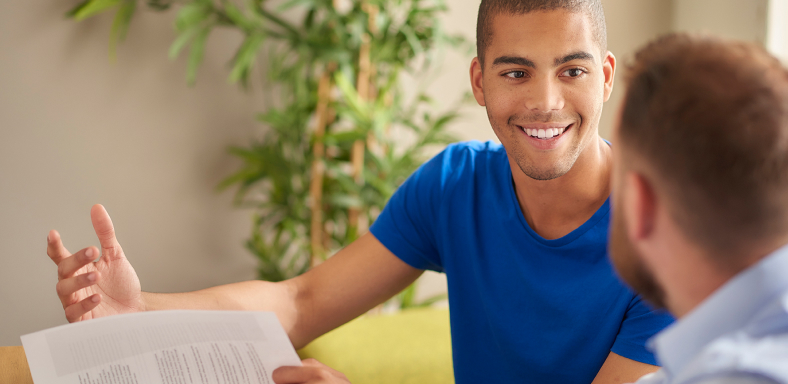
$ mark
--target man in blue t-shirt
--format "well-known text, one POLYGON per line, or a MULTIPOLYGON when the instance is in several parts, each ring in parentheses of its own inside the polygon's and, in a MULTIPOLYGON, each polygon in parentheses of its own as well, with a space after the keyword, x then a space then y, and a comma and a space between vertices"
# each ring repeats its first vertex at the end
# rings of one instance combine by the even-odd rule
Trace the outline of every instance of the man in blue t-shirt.
MULTIPOLYGON (((484 0, 480 7, 477 31, 477 54, 469 69, 475 99, 486 108, 492 127, 502 144, 461 143, 451 146, 416 171, 394 196, 369 232, 305 275, 278 283, 249 281, 180 294, 142 293, 137 276, 116 240, 110 219, 102 206, 94 206, 90 214, 104 254, 98 263, 90 263, 100 253, 92 246, 70 255, 54 230, 48 236, 48 254, 58 266, 59 280, 57 290, 69 322, 126 312, 180 308, 270 310, 276 312, 296 348, 380 304, 410 284, 427 269, 445 272, 448 280, 456 383, 622 383, 656 370, 654 357, 644 349, 645 340, 672 321, 667 315, 653 313, 618 280, 606 257, 612 149, 597 133, 603 103, 612 91, 616 59, 607 49, 604 17, 600 0, 484 0)), ((342 382, 341 374, 311 361, 305 366, 277 370, 274 381, 293 383, 322 378, 342 382)))

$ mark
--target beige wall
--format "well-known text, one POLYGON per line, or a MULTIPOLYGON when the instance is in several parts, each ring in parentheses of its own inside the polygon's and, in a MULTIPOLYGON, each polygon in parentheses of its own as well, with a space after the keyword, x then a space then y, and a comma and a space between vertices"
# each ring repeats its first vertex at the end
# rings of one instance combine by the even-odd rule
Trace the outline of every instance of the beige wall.
POLYGON ((207 59, 195 88, 184 86, 184 61, 167 61, 167 49, 173 38, 171 17, 144 13, 134 23, 127 42, 119 51, 117 63, 109 62, 107 52, 110 17, 75 24, 62 16, 76 1, 47 0, 30 2, 0 1, 0 210, 0 254, 4 263, 0 271, 0 345, 19 345, 19 335, 64 323, 63 313, 54 292, 56 280, 55 268, 45 253, 45 237, 49 229, 58 228, 72 251, 96 243, 88 216, 93 203, 104 203, 115 221, 120 240, 148 291, 182 291, 254 277, 255 260, 241 247, 247 231, 248 213, 230 209, 229 194, 214 194, 214 185, 236 165, 224 152, 227 145, 244 142, 257 129, 251 117, 260 109, 259 101, 226 84, 226 62, 238 40, 232 33, 212 36, 207 59))
POLYGON ((788 15, 788 0, 769 0, 768 16, 768 22, 766 30, 766 47, 774 54, 781 59, 784 64, 788 65, 788 24, 785 19, 788 15))
POLYGON ((767 21, 767 12, 770 0, 674 0, 673 29, 681 31, 704 31, 731 38, 754 41, 762 43, 765 41, 767 21))
MULTIPOLYGON (((177 291, 190 290, 254 277, 255 260, 241 247, 248 230, 249 213, 231 209, 229 193, 215 194, 212 187, 237 164, 223 150, 229 144, 244 144, 258 128, 251 116, 264 108, 260 94, 245 94, 226 82, 226 63, 239 39, 231 31, 211 36, 206 60, 195 88, 184 86, 184 62, 166 60, 168 45, 172 40, 171 17, 144 12, 134 21, 127 41, 119 50, 117 63, 107 61, 108 17, 76 24, 63 18, 63 13, 77 1, 46 0, 34 2, 0 1, 0 197, 0 253, 5 263, 0 270, 0 345, 19 345, 19 335, 64 323, 62 311, 54 292, 55 268, 45 255, 45 235, 52 227, 60 230, 71 250, 96 244, 88 217, 91 203, 105 203, 115 222, 118 236, 147 291, 177 291)), ((610 48, 622 63, 645 40, 671 29, 673 10, 670 0, 605 0, 610 48)), ((450 52, 446 59, 446 67, 428 88, 440 103, 447 105, 469 90, 467 73, 470 57, 450 52)), ((448 30, 463 33, 473 41, 477 1, 448 0, 452 11, 445 21, 448 30)), ((452 128, 466 139, 494 140, 483 107, 467 106, 466 117, 452 128)), ((601 134, 606 137, 621 93, 620 81, 602 117, 601 134)), ((430 275, 424 291, 442 290, 442 276, 430 275)))

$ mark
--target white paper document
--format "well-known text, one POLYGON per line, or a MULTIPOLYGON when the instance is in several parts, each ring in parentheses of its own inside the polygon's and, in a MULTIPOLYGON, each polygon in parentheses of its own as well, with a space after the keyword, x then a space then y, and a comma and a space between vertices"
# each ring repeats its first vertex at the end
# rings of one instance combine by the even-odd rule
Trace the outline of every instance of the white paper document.
POLYGON ((271 312, 227 311, 197 311, 175 310, 145 312, 113 316, 69 324, 26 335, 21 337, 33 380, 37 384, 273 384, 271 377, 273 370, 281 366, 300 366, 300 360, 275 314, 271 312))

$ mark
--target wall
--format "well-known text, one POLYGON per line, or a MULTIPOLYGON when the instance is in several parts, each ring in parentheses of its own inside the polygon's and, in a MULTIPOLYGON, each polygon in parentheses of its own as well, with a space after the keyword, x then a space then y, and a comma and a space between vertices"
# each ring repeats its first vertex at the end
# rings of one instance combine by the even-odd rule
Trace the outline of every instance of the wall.
MULTIPOLYGON (((144 12, 133 22, 127 41, 120 47, 116 62, 108 60, 107 47, 110 16, 75 24, 62 16, 77 1, 45 0, 34 2, 0 1, 0 188, 0 253, 6 264, 0 270, 0 345, 19 345, 19 335, 64 323, 62 310, 54 292, 56 269, 45 253, 45 236, 52 227, 60 230, 68 247, 73 250, 96 244, 89 219, 90 205, 103 202, 113 217, 119 238, 146 290, 164 292, 192 290, 254 277, 255 260, 241 247, 248 230, 249 212, 231 209, 229 193, 215 194, 213 187, 238 164, 223 151, 227 145, 245 143, 259 127, 250 118, 264 106, 260 94, 247 94, 226 83, 227 62, 239 40, 232 32, 217 33, 210 38, 207 57, 194 88, 184 86, 184 60, 169 61, 166 57, 169 44, 173 39, 172 16, 144 12)), ((671 28, 672 3, 664 0, 605 0, 610 48, 623 63, 635 48, 650 38, 671 28)), ((429 90, 443 106, 448 105, 469 90, 468 72, 471 57, 449 52, 446 57, 446 68, 432 80, 429 90)), ((451 10, 444 23, 451 32, 463 33, 473 41, 478 1, 448 0, 451 10)), ((452 128, 465 139, 494 139, 483 108, 471 104, 464 109, 465 117, 452 128)), ((601 133, 607 137, 621 89, 620 81, 602 117, 601 133)), ((423 287, 424 292, 443 290, 443 276, 431 273, 423 287)))
POLYGON ((729 38, 753 41, 763 43, 766 37, 767 15, 770 0, 674 0, 673 19, 673 29, 680 31, 705 31, 729 38))
POLYGON ((49 0, 32 2, 0 1, 0 197, 0 253, 5 264, 0 269, 0 345, 19 345, 19 335, 64 323, 64 316, 55 292, 56 268, 45 254, 45 237, 49 229, 59 229, 72 252, 96 242, 89 219, 90 205, 103 202, 113 217, 120 240, 148 291, 182 291, 254 277, 255 260, 241 247, 248 230, 249 213, 230 209, 230 194, 215 194, 213 187, 236 166, 224 150, 228 145, 242 143, 257 129, 251 118, 260 107, 260 101, 226 84, 226 61, 239 41, 232 33, 211 36, 209 52, 195 88, 185 87, 183 60, 169 61, 166 52, 173 38, 172 17, 143 12, 135 22, 114 63, 109 60, 107 52, 111 16, 75 24, 62 15, 78 1, 49 0))
POLYGON ((769 0, 768 16, 768 22, 766 30, 766 45, 767 49, 781 59, 784 64, 788 65, 788 23, 785 22, 785 18, 788 17, 788 0, 769 0))

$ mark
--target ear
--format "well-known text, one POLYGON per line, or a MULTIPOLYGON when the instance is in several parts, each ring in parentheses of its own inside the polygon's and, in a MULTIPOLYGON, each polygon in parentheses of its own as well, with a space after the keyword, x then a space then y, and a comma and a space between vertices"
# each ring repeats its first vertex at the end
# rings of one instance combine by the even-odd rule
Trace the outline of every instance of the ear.
POLYGON ((624 190, 624 214, 626 218, 628 236, 634 242, 650 238, 654 233, 658 201, 653 188, 649 181, 641 174, 634 172, 628 172, 625 177, 626 186, 624 190))
POLYGON ((473 92, 475 98, 477 102, 480 106, 485 106, 484 96, 483 89, 483 80, 482 65, 478 59, 479 58, 473 58, 470 68, 470 79, 473 92))
POLYGON ((615 73, 616 65, 616 59, 614 55, 608 50, 603 62, 604 84, 604 102, 608 101, 612 93, 614 82, 615 73))

